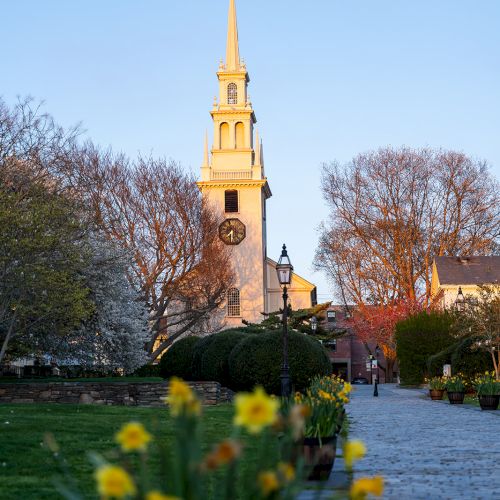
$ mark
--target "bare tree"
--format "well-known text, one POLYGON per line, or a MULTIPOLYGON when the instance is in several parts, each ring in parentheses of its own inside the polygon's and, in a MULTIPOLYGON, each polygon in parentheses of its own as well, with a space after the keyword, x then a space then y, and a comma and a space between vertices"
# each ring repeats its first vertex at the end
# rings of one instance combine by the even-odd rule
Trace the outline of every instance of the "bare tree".
POLYGON ((77 139, 80 133, 79 125, 66 129, 58 125, 49 114, 43 112, 42 104, 36 104, 32 98, 19 99, 14 106, 10 108, 0 99, 0 174, 8 170, 8 181, 15 184, 18 190, 26 184, 30 190, 33 183, 43 184, 46 189, 50 186, 54 189, 66 189, 68 185, 67 181, 73 168, 75 152, 78 148, 77 139))
POLYGON ((476 161, 459 152, 386 148, 358 156, 345 166, 334 163, 323 166, 322 190, 331 210, 329 223, 323 226, 315 266, 326 271, 341 293, 350 301, 357 303, 389 304, 399 300, 415 301, 421 299, 428 303, 430 296, 431 269, 434 256, 453 255, 487 254, 492 251, 500 230, 500 198, 498 182, 490 175, 484 162, 476 161))
POLYGON ((88 146, 81 159, 79 184, 85 186, 98 223, 107 233, 134 256, 134 263, 130 279, 141 289, 146 303, 151 313, 152 334, 148 347, 152 360, 156 359, 170 344, 185 333, 199 330, 217 311, 234 279, 229 250, 218 238, 219 215, 203 201, 193 177, 185 174, 177 164, 163 160, 140 159, 134 165, 123 156, 114 156, 109 152, 102 153, 88 146))

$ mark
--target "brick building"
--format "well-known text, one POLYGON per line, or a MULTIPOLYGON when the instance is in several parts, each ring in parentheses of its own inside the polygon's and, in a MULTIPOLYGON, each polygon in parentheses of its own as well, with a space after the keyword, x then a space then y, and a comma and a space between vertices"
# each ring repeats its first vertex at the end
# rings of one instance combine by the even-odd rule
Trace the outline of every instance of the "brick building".
MULTIPOLYGON (((359 377, 363 377, 370 381, 374 380, 376 373, 376 369, 371 370, 371 365, 369 359, 370 351, 375 355, 376 342, 369 342, 366 344, 362 341, 354 334, 349 325, 350 313, 349 309, 344 306, 332 305, 326 310, 326 318, 321 322, 321 326, 326 330, 332 333, 331 338, 323 341, 323 345, 327 348, 333 367, 333 372, 346 380, 350 381, 354 378, 359 377)), ((385 382, 385 374, 383 369, 379 369, 379 375, 381 384, 385 382)), ((379 358, 380 367, 385 367, 385 359, 381 352, 379 358)))

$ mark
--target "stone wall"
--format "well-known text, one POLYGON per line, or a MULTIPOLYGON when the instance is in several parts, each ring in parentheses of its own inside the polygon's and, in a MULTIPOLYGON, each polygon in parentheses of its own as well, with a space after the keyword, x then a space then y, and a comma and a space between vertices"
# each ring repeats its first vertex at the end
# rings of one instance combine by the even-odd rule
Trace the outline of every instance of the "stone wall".
MULTIPOLYGON (((168 382, 135 383, 121 382, 61 382, 39 383, 0 383, 0 404, 5 403, 61 403, 142 406, 161 406, 165 404, 162 400, 168 393, 168 382)), ((233 392, 216 382, 189 382, 190 386, 196 391, 204 405, 214 405, 232 400, 233 392)))

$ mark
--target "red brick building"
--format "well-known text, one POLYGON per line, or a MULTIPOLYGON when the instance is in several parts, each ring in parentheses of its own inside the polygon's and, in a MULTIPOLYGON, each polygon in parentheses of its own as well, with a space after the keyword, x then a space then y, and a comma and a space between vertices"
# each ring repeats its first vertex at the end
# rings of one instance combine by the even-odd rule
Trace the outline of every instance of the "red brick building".
MULTIPOLYGON (((339 306, 331 305, 326 312, 326 319, 321 322, 321 327, 330 332, 335 334, 335 338, 323 341, 323 345, 327 348, 333 367, 333 372, 348 381, 352 381, 353 378, 360 377, 366 378, 369 382, 375 379, 377 371, 375 367, 372 368, 369 357, 371 352, 375 357, 375 352, 376 342, 369 342, 366 344, 358 338, 356 336, 349 327, 350 311, 344 306, 339 306)), ((379 369, 379 382, 385 383, 385 373, 383 369, 379 369)), ((385 360, 382 352, 379 356, 379 362, 381 367, 385 367, 385 360)))

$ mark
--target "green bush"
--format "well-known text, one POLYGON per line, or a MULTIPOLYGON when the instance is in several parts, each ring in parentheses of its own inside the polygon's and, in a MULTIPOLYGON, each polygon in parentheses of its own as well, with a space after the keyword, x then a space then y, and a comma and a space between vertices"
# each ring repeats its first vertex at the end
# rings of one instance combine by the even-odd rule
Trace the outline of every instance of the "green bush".
POLYGON ((137 377, 159 377, 160 375, 160 365, 158 364, 154 364, 148 363, 136 369, 132 375, 132 376, 137 377))
POLYGON ((215 334, 213 334, 198 339, 198 340, 193 347, 191 362, 191 366, 192 380, 203 380, 202 375, 202 359, 203 355, 208 348, 215 339, 215 334))
POLYGON ((203 380, 212 380, 217 381, 222 385, 226 387, 231 387, 231 383, 229 373, 229 356, 234 347, 242 340, 253 334, 245 331, 245 329, 236 329, 234 330, 226 330, 213 335, 211 341, 202 353, 200 365, 200 378, 203 380))
MULTIPOLYGON (((239 342, 233 349, 229 357, 229 371, 231 387, 237 390, 250 390, 257 385, 263 386, 269 393, 280 394, 280 376, 283 359, 282 348, 282 331, 270 331, 250 336, 239 342)), ((326 351, 319 342, 301 333, 291 331, 289 335, 289 355, 290 375, 293 389, 301 391, 308 387, 310 381, 314 376, 331 374, 332 366, 326 351)))
POLYGON ((417 385, 423 383, 426 376, 442 375, 442 364, 451 362, 451 356, 441 359, 439 363, 434 362, 430 366, 426 363, 430 357, 452 345, 455 341, 450 333, 452 322, 450 315, 445 312, 421 312, 396 324, 396 337, 397 355, 400 372, 401 383, 405 385, 417 385))
POLYGON ((164 378, 169 378, 175 376, 182 378, 185 380, 197 380, 193 378, 192 369, 192 360, 194 347, 201 339, 195 336, 187 336, 175 342, 165 353, 160 360, 159 367, 160 376, 164 378))

